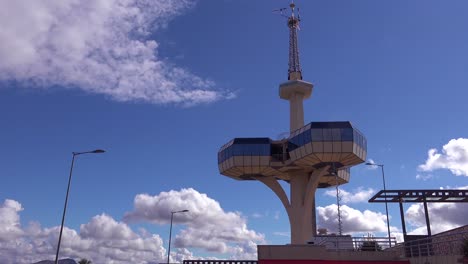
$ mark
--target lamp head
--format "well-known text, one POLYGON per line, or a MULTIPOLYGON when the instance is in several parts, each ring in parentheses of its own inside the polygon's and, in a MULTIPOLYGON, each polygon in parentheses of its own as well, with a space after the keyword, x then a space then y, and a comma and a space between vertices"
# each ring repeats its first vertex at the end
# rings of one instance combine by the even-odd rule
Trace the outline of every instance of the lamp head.
POLYGON ((170 212, 173 214, 178 213, 183 213, 188 212, 190 211, 186 209, 184 210, 174 211, 170 212))
POLYGON ((101 149, 97 149, 91 152, 94 153, 103 153, 106 151, 101 149))

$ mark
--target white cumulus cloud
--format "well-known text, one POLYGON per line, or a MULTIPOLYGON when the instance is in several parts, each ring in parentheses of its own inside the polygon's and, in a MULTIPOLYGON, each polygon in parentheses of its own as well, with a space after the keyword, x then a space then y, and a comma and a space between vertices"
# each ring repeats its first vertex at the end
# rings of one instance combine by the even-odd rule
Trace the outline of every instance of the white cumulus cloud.
MULTIPOLYGON (((428 210, 431 227, 431 232, 434 234, 438 233, 461 226, 466 225, 468 214, 468 204, 462 203, 428 203, 428 210)), ((412 205, 405 211, 405 218, 415 229, 411 231, 411 234, 427 234, 427 230, 425 218, 424 207, 422 203, 417 203, 412 205)), ((468 189, 468 186, 457 187, 456 189, 468 189)))
POLYGON ((188 70, 177 66, 163 58, 157 53, 159 42, 152 33, 161 28, 167 27, 168 21, 194 6, 194 1, 190 0, 41 0, 34 1, 22 0, 0 0, 0 72, 0 82, 14 82, 20 86, 46 88, 51 86, 58 87, 77 88, 89 93, 102 94, 119 101, 140 101, 159 104, 172 103, 186 105, 211 102, 224 98, 232 98, 233 94, 215 88, 215 82, 196 76, 188 70))
MULTIPOLYGON (((124 223, 118 222, 108 215, 102 214, 92 218, 90 222, 81 225, 79 232, 64 226, 60 254, 63 258, 67 257, 75 259, 85 258, 90 259, 95 263, 111 263, 115 264, 134 263, 145 263, 164 262, 166 253, 162 239, 157 235, 151 235, 146 232, 135 233, 124 223)), ((41 227, 39 223, 33 222, 25 227, 20 226, 19 213, 22 209, 21 204, 13 200, 6 200, 0 208, 0 237, 6 240, 0 240, 0 264, 28 264, 44 260, 51 260, 55 258, 55 252, 58 239, 59 227, 45 228, 41 227)))
POLYGON ((22 205, 16 201, 8 199, 0 206, 0 242, 4 241, 8 241, 16 238, 22 235, 23 232, 21 228, 20 223, 19 212, 23 210, 22 205))
POLYGON ((419 169, 423 171, 432 171, 438 169, 448 169, 454 174, 458 176, 468 176, 468 138, 459 138, 457 139, 451 139, 447 144, 442 147, 442 152, 440 153, 437 149, 433 148, 428 151, 428 157, 425 163, 421 165, 419 165, 419 169))
MULTIPOLYGON (((349 192, 343 189, 340 190, 340 195, 343 203, 351 203, 368 202, 369 199, 376 193, 374 189, 371 188, 365 189, 362 187, 360 187, 353 192, 349 192)), ((326 196, 336 197, 336 190, 328 190, 324 192, 326 196)))
POLYGON ((162 192, 159 195, 153 196, 146 194, 141 194, 136 196, 134 202, 134 210, 125 215, 124 220, 128 222, 141 221, 163 224, 170 222, 171 211, 187 209, 189 213, 179 213, 174 215, 174 224, 182 224, 185 226, 176 237, 174 243, 175 247, 200 248, 212 252, 229 254, 233 257, 239 257, 245 259, 251 259, 256 257, 256 244, 264 242, 264 236, 254 231, 247 228, 246 219, 238 212, 227 212, 223 210, 218 202, 199 192, 190 188, 178 191, 162 192))
MULTIPOLYGON (((170 211, 176 209, 190 209, 189 213, 176 214, 174 218, 174 224, 183 224, 184 229, 173 234, 173 249, 171 253, 171 262, 180 262, 184 259, 201 259, 191 252, 192 249, 217 255, 222 254, 238 259, 256 259, 256 244, 265 242, 263 235, 247 228, 247 220, 238 212, 227 212, 222 209, 218 202, 192 189, 183 189, 179 191, 163 192, 155 196, 141 194, 136 196, 134 210, 126 214, 123 221, 119 221, 104 213, 93 217, 86 223, 80 225, 79 231, 64 227, 60 254, 61 258, 72 258, 76 260, 83 258, 91 259, 93 263, 110 263, 114 264, 135 263, 147 264, 164 263, 167 259, 166 243, 158 234, 152 234, 142 228, 136 233, 127 222, 137 221, 159 224, 168 224, 170 220, 170 211)), ((25 226, 21 225, 20 214, 24 209, 20 203, 14 200, 7 199, 0 206, 0 264, 28 264, 44 260, 51 260, 55 259, 55 253, 60 226, 43 227, 37 222, 32 222, 25 226)), ((215 257, 203 257, 203 259, 215 259, 215 257)))
MULTIPOLYGON (((368 210, 361 211, 350 207, 344 204, 341 208, 341 214, 343 226, 343 231, 347 234, 351 233, 374 232, 383 232, 387 230, 386 219, 386 215, 381 213, 368 210)), ((332 204, 324 207, 317 207, 317 220, 319 228, 325 228, 331 232, 337 232, 338 228, 338 213, 336 204, 332 204)))

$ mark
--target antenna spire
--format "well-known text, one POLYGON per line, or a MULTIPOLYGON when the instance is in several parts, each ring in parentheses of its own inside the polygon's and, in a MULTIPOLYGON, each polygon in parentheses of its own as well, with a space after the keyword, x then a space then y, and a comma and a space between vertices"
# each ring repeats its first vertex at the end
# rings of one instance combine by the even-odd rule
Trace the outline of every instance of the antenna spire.
POLYGON ((302 75, 299 58, 298 42, 297 35, 297 31, 299 28, 300 17, 299 14, 299 9, 297 9, 297 15, 296 17, 295 5, 292 1, 290 5, 291 10, 291 14, 288 18, 287 24, 289 28, 290 33, 289 44, 289 61, 288 76, 288 80, 302 80, 302 75))

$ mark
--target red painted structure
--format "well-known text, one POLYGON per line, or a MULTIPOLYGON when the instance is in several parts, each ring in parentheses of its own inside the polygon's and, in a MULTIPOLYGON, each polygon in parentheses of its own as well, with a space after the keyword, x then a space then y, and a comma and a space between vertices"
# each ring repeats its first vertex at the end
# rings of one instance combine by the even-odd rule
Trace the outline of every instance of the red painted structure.
POLYGON ((352 260, 258 260, 258 264, 410 264, 410 260, 388 261, 378 261, 374 260, 370 261, 352 260))

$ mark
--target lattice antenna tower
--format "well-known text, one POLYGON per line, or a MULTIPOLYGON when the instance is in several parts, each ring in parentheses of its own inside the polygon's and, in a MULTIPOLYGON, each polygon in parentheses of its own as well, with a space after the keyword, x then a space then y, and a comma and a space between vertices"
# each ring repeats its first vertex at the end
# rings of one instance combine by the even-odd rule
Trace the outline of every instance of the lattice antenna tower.
POLYGON ((341 206, 341 199, 342 201, 341 192, 338 185, 340 185, 338 177, 338 173, 336 169, 334 163, 332 167, 332 168, 334 176, 335 176, 336 184, 335 186, 336 190, 337 209, 338 227, 338 235, 341 236, 342 234, 342 229, 343 231, 342 225, 341 206))
POLYGON ((336 191, 337 207, 338 226, 338 232, 339 236, 341 236, 343 232, 342 222, 341 209, 341 199, 342 201, 341 192, 339 188, 338 177, 339 176, 335 176, 337 179, 336 191))
POLYGON ((297 32, 299 29, 299 24, 301 20, 299 12, 299 8, 297 8, 297 13, 295 9, 295 5, 293 2, 290 4, 291 14, 288 18, 287 24, 289 28, 290 33, 289 40, 289 57, 288 80, 302 80, 302 74, 301 70, 299 57, 298 40, 297 32))
POLYGON ((302 80, 302 73, 300 65, 298 43, 298 36, 297 32, 299 29, 299 24, 301 20, 300 17, 299 8, 296 7, 293 1, 289 6, 291 13, 289 16, 285 14, 288 8, 282 8, 272 11, 275 13, 277 13, 286 18, 287 18, 287 25, 289 29, 289 50, 288 73, 288 80, 302 80))

